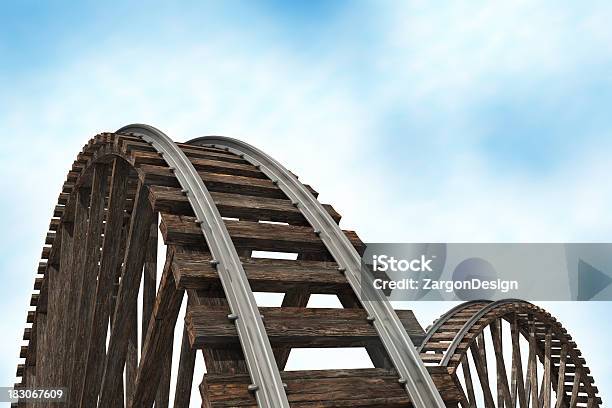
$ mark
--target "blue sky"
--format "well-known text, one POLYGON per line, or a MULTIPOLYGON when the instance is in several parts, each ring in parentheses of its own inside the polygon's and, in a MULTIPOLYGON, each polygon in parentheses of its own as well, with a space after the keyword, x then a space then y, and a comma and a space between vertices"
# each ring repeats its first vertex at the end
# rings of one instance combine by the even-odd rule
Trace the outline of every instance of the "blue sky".
MULTIPOLYGON (((365 241, 609 241, 612 228, 610 183, 612 136, 609 109, 612 99, 612 6, 607 2, 461 2, 448 3, 343 1, 283 2, 147 2, 99 2, 24 1, 0 4, 0 167, 2 171, 0 212, 5 233, 0 237, 1 308, 5 313, 0 341, 0 378, 11 383, 37 258, 54 202, 72 159, 90 136, 137 121, 155 125, 179 141, 205 134, 222 134, 244 139, 272 154, 320 191, 322 200, 333 203, 344 216, 343 227, 357 230, 365 241)), ((607 322, 608 304, 569 306, 557 305, 571 334, 576 334, 602 391, 612 397, 612 369, 610 361, 596 361, 612 332, 607 322), (600 336, 587 336, 590 325, 601 327, 600 336)), ((442 309, 417 314, 425 323, 442 309)))

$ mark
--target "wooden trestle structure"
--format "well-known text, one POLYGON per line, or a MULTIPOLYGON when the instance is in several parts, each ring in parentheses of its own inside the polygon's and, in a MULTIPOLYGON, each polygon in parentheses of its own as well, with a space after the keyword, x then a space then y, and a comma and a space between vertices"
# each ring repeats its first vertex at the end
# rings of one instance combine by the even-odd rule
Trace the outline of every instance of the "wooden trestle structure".
MULTIPOLYGON (((258 395, 262 384, 253 384, 255 367, 245 359, 245 341, 220 274, 219 260, 213 256, 185 188, 164 156, 139 134, 103 133, 92 138, 76 159, 61 192, 47 234, 23 338, 28 344, 22 347, 16 387, 69 387, 68 404, 56 406, 83 407, 189 407, 196 353, 202 354, 207 370, 200 387, 203 408, 265 406, 258 395), (173 345, 175 324, 186 293, 187 307, 182 343, 173 345), (173 348, 181 348, 173 402, 169 401, 173 348), (157 276, 158 232, 167 248, 162 275, 157 276)), ((319 231, 308 222, 303 208, 247 157, 222 147, 177 143, 207 188, 229 234, 252 291, 285 293, 281 307, 259 308, 266 338, 273 351, 272 365, 282 378, 281 397, 293 407, 413 407, 406 384, 412 380, 401 377, 380 336, 380 331, 347 278, 344 268, 331 254, 319 231), (330 370, 284 371, 292 347, 365 347, 376 368, 330 370), (311 294, 337 294, 343 309, 306 308, 311 294), (251 257, 253 250, 296 253, 296 260, 251 257)), ((500 303, 470 302, 450 311, 425 333, 410 310, 397 310, 398 319, 421 354, 423 370, 432 381, 447 407, 599 407, 601 403, 588 368, 570 336, 548 313, 526 302, 508 301, 500 303), (485 327, 490 330, 495 360, 487 367, 485 327), (503 338, 510 338, 510 353, 503 351, 503 338), (527 370, 523 369, 521 353, 527 350, 527 370), (504 325, 510 327, 510 336, 503 335, 504 325)), ((354 231, 343 232, 360 254, 365 246, 354 231)), ((323 206, 336 224, 341 218, 331 205, 323 206)), ((52 406, 56 404, 19 402, 17 406, 52 406)))

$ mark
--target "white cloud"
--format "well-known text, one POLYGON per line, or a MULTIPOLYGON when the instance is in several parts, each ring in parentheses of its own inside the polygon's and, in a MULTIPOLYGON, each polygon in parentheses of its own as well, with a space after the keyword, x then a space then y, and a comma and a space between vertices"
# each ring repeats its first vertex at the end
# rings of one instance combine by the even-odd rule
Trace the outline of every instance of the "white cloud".
MULTIPOLYGON (((184 44, 168 50, 151 47, 131 48, 128 42, 106 43, 86 55, 77 56, 22 83, 16 82, 9 109, 0 115, 3 149, 0 164, 3 190, 12 192, 2 200, 3 226, 24 241, 9 244, 23 254, 8 259, 2 275, 10 277, 17 292, 6 297, 20 319, 5 324, 6 339, 20 338, 32 276, 52 206, 66 172, 81 145, 97 132, 113 130, 131 122, 150 123, 180 141, 205 134, 221 134, 243 139, 271 154, 321 192, 321 200, 332 203, 343 214, 343 227, 357 230, 366 241, 579 241, 604 240, 612 226, 606 206, 612 199, 607 184, 608 161, 596 147, 586 145, 580 156, 592 158, 586 163, 572 162, 539 179, 530 174, 501 174, 491 169, 490 162, 472 145, 479 135, 472 117, 465 117, 480 100, 544 81, 578 75, 584 64, 596 64, 610 57, 609 10, 573 16, 573 10, 519 2, 480 6, 466 2, 432 10, 423 4, 394 11, 372 63, 378 74, 357 93, 344 82, 351 68, 341 56, 308 62, 286 50, 225 49, 220 43, 184 44), (407 111, 425 133, 410 136, 409 140, 440 138, 440 172, 417 167, 407 172, 408 161, 391 162, 379 153, 378 143, 387 143, 387 113, 396 109, 407 111)), ((2 345, 1 372, 9 380, 13 375, 18 348, 9 341, 2 345)), ((584 331, 601 323, 585 316, 569 330, 584 331)), ((423 307, 423 324, 434 312, 423 307)), ((14 237, 4 237, 6 248, 14 237)))

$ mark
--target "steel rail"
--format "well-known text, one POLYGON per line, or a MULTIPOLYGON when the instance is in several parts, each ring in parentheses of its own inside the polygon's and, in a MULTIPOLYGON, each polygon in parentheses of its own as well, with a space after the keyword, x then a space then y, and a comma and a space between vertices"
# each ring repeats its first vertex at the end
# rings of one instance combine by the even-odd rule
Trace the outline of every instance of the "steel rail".
POLYGON ((400 376, 399 381, 405 388, 414 406, 420 408, 444 408, 445 405, 419 354, 394 310, 381 291, 370 285, 362 285, 360 276, 361 266, 361 258, 346 236, 324 208, 305 186, 276 160, 260 150, 244 142, 232 138, 220 136, 207 136, 189 140, 188 144, 220 147, 239 155, 252 164, 256 166, 274 182, 301 211, 336 261, 356 294, 363 294, 361 302, 377 332, 392 362, 400 376))
POLYGON ((248 370, 252 381, 249 390, 255 393, 260 408, 289 408, 288 400, 273 353, 258 307, 241 262, 222 218, 210 194, 201 178, 183 151, 166 135, 150 125, 133 124, 121 128, 116 133, 139 135, 159 152, 170 167, 174 169, 174 173, 191 205, 214 260, 210 262, 217 270, 228 301, 231 313, 227 318, 235 322, 248 370))
POLYGON ((529 304, 530 303, 519 299, 503 299, 497 301, 491 302, 486 305, 476 313, 466 322, 455 336, 439 365, 442 366, 447 366, 459 345, 465 336, 469 331, 485 314, 498 307, 506 304, 517 303, 529 304))
POLYGON ((483 300, 474 300, 462 303, 454 307, 448 311, 434 322, 433 325, 426 330, 426 335, 421 343, 420 347, 418 349, 420 353, 422 351, 426 344, 442 325, 450 318, 455 314, 475 304, 480 303, 488 303, 491 301, 483 300))

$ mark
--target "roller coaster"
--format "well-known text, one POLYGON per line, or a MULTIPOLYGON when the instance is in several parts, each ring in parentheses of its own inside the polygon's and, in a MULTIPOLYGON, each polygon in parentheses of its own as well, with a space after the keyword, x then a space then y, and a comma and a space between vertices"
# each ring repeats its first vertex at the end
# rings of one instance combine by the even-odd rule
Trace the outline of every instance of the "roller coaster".
MULTIPOLYGON (((341 230, 339 212, 317 200, 317 192, 267 154, 239 140, 215 135, 177 144, 159 130, 147 125, 128 125, 115 132, 98 134, 86 144, 68 173, 51 220, 36 277, 21 348, 15 388, 63 386, 68 390, 66 407, 190 407, 196 353, 202 354, 207 371, 199 387, 202 407, 320 408, 327 407, 507 408, 600 407, 602 403, 590 371, 575 342, 558 321, 541 308, 521 300, 467 302, 448 311, 425 331, 410 310, 394 310, 382 292, 360 282, 360 259, 365 247, 355 232, 341 230), (311 347, 365 347, 375 368, 285 371, 290 349, 311 347), (344 308, 306 308, 312 294, 336 294, 344 308), (284 293, 281 307, 258 307, 253 291, 284 293), (181 344, 174 345, 175 327, 185 295, 187 306, 181 344), (253 251, 296 253, 296 259, 254 258, 253 251), (165 263, 156 274, 160 234, 165 246, 165 263), (171 382, 172 355, 175 347, 180 356, 176 373, 171 382), (174 400, 170 402, 170 384, 175 385, 174 400), (366 302, 359 295, 369 290, 366 302)), ((54 406, 59 403, 15 402, 15 407, 54 406)))

